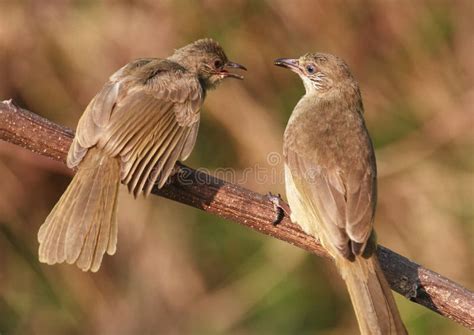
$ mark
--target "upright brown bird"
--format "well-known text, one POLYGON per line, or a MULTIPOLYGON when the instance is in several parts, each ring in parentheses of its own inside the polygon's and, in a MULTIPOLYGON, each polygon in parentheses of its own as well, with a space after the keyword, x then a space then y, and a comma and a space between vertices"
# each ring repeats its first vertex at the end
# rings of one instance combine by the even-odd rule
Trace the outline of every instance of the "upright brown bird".
POLYGON ((111 255, 115 254, 117 239, 117 199, 120 182, 125 183, 136 198, 141 193, 148 195, 155 184, 160 188, 164 185, 178 159, 184 160, 191 154, 197 135, 200 116, 199 112, 207 91, 213 88, 224 79, 229 77, 243 79, 240 75, 228 72, 226 67, 246 69, 241 65, 229 61, 220 45, 211 39, 202 39, 175 51, 173 55, 165 59, 152 58, 135 60, 117 71, 88 105, 78 124, 76 134, 67 156, 67 166, 78 170, 69 186, 47 218, 38 233, 40 261, 49 264, 66 262, 75 264, 84 271, 90 270, 94 272, 98 270, 105 252, 111 255))
POLYGON ((298 59, 276 59, 275 65, 286 67, 299 75, 303 81, 306 93, 293 110, 284 135, 285 176, 287 197, 291 210, 292 221, 298 223, 306 233, 319 238, 322 244, 334 259, 339 270, 347 285, 362 334, 406 334, 389 286, 380 267, 375 253, 376 245, 373 230, 373 222, 376 204, 376 164, 373 147, 363 119, 363 105, 359 88, 348 67, 340 58, 328 54, 317 53, 304 55, 298 59))

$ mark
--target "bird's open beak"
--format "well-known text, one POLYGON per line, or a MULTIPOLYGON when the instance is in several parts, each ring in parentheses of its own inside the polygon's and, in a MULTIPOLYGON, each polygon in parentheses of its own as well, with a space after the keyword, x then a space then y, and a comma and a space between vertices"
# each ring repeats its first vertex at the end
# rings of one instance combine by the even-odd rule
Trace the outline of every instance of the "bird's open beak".
POLYGON ((284 58, 279 58, 275 60, 274 61, 274 65, 282 67, 287 68, 295 72, 297 72, 299 69, 299 63, 298 59, 284 58))
POLYGON ((246 67, 240 64, 229 61, 228 61, 220 72, 220 74, 224 77, 229 77, 238 79, 242 80, 244 78, 242 75, 235 73, 229 72, 224 68, 232 68, 244 70, 246 71, 247 70, 246 67))

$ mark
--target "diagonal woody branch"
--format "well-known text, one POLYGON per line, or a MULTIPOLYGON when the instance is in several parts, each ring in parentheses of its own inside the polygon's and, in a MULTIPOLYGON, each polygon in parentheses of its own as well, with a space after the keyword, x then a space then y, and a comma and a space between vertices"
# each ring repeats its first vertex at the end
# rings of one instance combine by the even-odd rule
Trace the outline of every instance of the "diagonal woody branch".
MULTIPOLYGON (((154 188, 153 193, 186 204, 246 226, 261 233, 274 237, 321 256, 329 256, 317 241, 304 233, 286 217, 278 226, 271 225, 274 214, 273 206, 267 197, 182 165, 179 171, 163 189, 154 188)), ((379 260, 392 289, 410 300, 426 307, 472 330, 474 329, 474 293, 446 278, 413 262, 402 256, 380 245, 378 251, 379 260)), ((20 146, 42 155, 64 163, 74 132, 69 129, 53 123, 33 113, 18 107, 10 101, 0 102, 0 139, 20 146)))

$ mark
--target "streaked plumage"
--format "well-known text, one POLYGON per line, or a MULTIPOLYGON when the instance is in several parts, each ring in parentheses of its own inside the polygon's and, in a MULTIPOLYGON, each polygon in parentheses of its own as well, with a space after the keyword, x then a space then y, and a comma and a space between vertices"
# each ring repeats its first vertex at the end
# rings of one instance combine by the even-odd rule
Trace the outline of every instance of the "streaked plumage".
POLYGON ((363 119, 363 104, 358 85, 352 76, 347 65, 340 58, 327 54, 318 53, 304 55, 298 59, 278 59, 274 64, 286 67, 300 75, 307 91, 293 111, 284 134, 285 180, 287 197, 291 210, 292 221, 300 225, 305 232, 319 238, 322 244, 334 258, 341 274, 347 285, 362 334, 406 334, 389 287, 379 266, 375 251, 375 241, 373 237, 373 222, 376 205, 376 165, 373 147, 363 119))
POLYGON ((177 160, 184 160, 190 155, 196 140, 200 117, 199 112, 208 89, 214 88, 223 78, 241 76, 225 71, 225 66, 245 68, 235 63, 229 62, 222 49, 214 40, 204 39, 179 49, 168 59, 151 58, 135 60, 117 71, 88 105, 78 124, 76 134, 68 154, 67 163, 70 168, 78 167, 77 174, 40 229, 38 236, 40 261, 50 264, 65 262, 76 263, 83 270, 98 271, 105 252, 112 254, 116 251, 117 231, 117 221, 116 217, 117 197, 120 182, 124 183, 135 197, 142 193, 147 197, 155 184, 161 189, 170 175, 177 160))

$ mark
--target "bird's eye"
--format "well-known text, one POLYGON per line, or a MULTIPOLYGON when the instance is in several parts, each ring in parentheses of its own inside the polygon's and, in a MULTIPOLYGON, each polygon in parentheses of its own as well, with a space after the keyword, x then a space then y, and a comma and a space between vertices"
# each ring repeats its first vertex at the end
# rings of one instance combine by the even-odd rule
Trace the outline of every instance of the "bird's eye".
POLYGON ((309 74, 313 74, 316 70, 314 65, 310 64, 306 66, 306 70, 309 74))
POLYGON ((217 58, 214 62, 214 66, 217 70, 218 69, 222 67, 222 61, 218 59, 217 58))

